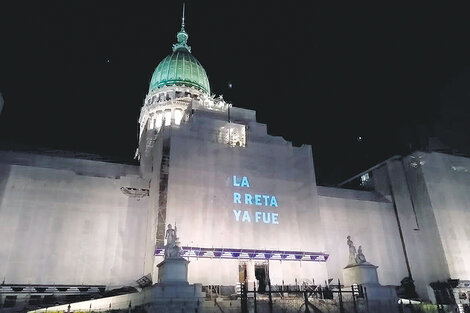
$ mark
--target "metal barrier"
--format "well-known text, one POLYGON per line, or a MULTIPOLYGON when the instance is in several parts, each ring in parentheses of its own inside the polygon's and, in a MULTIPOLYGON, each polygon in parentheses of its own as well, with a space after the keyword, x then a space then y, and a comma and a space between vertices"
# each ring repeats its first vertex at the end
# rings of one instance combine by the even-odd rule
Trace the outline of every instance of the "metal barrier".
MULTIPOLYGON (((358 299, 363 299, 367 307, 368 303, 366 288, 356 284, 347 289, 341 283, 339 279, 337 285, 333 285, 331 284, 324 287, 320 285, 297 285, 293 287, 281 285, 279 286, 272 286, 269 279, 267 285, 268 290, 262 293, 268 295, 269 312, 273 313, 273 295, 277 294, 282 298, 286 293, 303 299, 303 311, 306 313, 311 313, 313 309, 313 313, 321 312, 314 304, 309 301, 309 298, 324 299, 334 299, 334 295, 336 294, 338 301, 340 313, 345 313, 343 297, 345 294, 350 295, 352 300, 354 313, 359 313, 358 308, 358 299)), ((249 290, 247 282, 240 285, 240 289, 241 313, 248 313, 248 302, 249 294, 252 294, 254 310, 255 313, 258 313, 258 299, 259 293, 256 288, 256 283, 253 283, 253 290, 249 290)))

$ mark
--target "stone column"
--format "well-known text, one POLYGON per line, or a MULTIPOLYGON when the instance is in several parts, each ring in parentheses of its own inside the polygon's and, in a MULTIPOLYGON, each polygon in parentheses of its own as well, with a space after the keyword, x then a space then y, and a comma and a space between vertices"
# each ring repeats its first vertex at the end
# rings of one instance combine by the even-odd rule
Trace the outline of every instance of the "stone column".
POLYGON ((255 275, 255 267, 254 262, 250 260, 246 262, 247 278, 248 286, 248 290, 253 290, 253 286, 255 282, 258 289, 258 284, 255 275))

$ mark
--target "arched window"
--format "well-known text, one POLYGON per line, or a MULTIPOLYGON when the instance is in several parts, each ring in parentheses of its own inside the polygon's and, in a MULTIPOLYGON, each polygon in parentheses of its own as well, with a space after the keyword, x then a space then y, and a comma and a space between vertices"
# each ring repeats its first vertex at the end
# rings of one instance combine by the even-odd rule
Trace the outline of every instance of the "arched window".
POLYGON ((180 125, 183 115, 183 113, 181 109, 175 109, 174 113, 175 125, 180 125))
POLYGON ((158 129, 160 129, 162 125, 162 123, 163 115, 161 111, 160 111, 155 114, 155 127, 158 129))
POLYGON ((171 110, 165 110, 164 116, 165 118, 165 126, 170 126, 171 124, 171 110))

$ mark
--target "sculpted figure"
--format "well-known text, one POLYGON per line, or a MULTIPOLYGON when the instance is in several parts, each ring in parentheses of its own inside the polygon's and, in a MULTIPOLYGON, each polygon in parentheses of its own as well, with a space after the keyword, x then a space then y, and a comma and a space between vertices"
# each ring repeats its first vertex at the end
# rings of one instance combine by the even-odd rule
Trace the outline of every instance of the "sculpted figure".
POLYGON ((352 241, 350 236, 347 236, 347 244, 349 247, 349 260, 348 264, 357 264, 356 257, 356 249, 353 244, 353 241, 352 241))
POLYGON ((362 246, 359 246, 358 249, 356 259, 356 263, 360 263, 359 264, 367 262, 366 261, 366 259, 362 251, 362 246))
POLYGON ((179 238, 176 238, 175 246, 173 248, 172 253, 172 257, 181 257, 182 251, 180 244, 179 238))
POLYGON ((168 224, 168 227, 165 235, 165 239, 167 240, 165 247, 165 258, 177 258, 181 256, 181 252, 180 243, 178 239, 176 234, 177 230, 176 225, 174 229, 172 228, 171 224, 168 224))
POLYGON ((167 239, 167 245, 175 243, 177 238, 176 235, 176 225, 174 230, 171 224, 168 224, 167 231, 166 229, 165 239, 167 239))

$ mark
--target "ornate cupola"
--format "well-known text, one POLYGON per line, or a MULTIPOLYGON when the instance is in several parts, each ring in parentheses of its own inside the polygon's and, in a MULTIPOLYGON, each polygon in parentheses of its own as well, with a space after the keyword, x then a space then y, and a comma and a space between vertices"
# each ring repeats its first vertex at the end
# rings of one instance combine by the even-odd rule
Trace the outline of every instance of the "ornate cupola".
POLYGON ((210 87, 208 78, 206 72, 199 61, 191 54, 191 47, 187 44, 189 36, 185 30, 184 5, 182 18, 181 29, 177 34, 177 41, 173 46, 172 53, 163 59, 158 65, 154 71, 150 83, 149 91, 145 99, 139 120, 140 126, 140 137, 145 129, 159 131, 162 126, 179 125, 188 119, 193 100, 201 100, 210 98, 210 87))
POLYGON ((185 86, 194 88, 206 94, 210 94, 210 87, 208 78, 206 72, 201 64, 191 53, 191 48, 187 43, 188 37, 189 37, 184 28, 184 17, 183 17, 181 29, 177 34, 177 42, 173 46, 173 52, 161 61, 154 71, 150 84, 149 93, 156 91, 162 87, 175 85, 180 86, 185 86))
POLYGON ((135 156, 140 158, 145 152, 151 150, 152 143, 161 132, 164 127, 178 127, 189 120, 193 110, 201 109, 222 112, 228 112, 229 104, 225 102, 221 96, 216 98, 212 95, 207 74, 200 62, 191 54, 191 48, 188 44, 189 36, 185 29, 184 3, 181 28, 177 35, 177 41, 172 47, 172 53, 163 59, 154 70, 150 83, 148 94, 146 95, 139 119, 140 128, 139 135, 139 148, 135 156))

